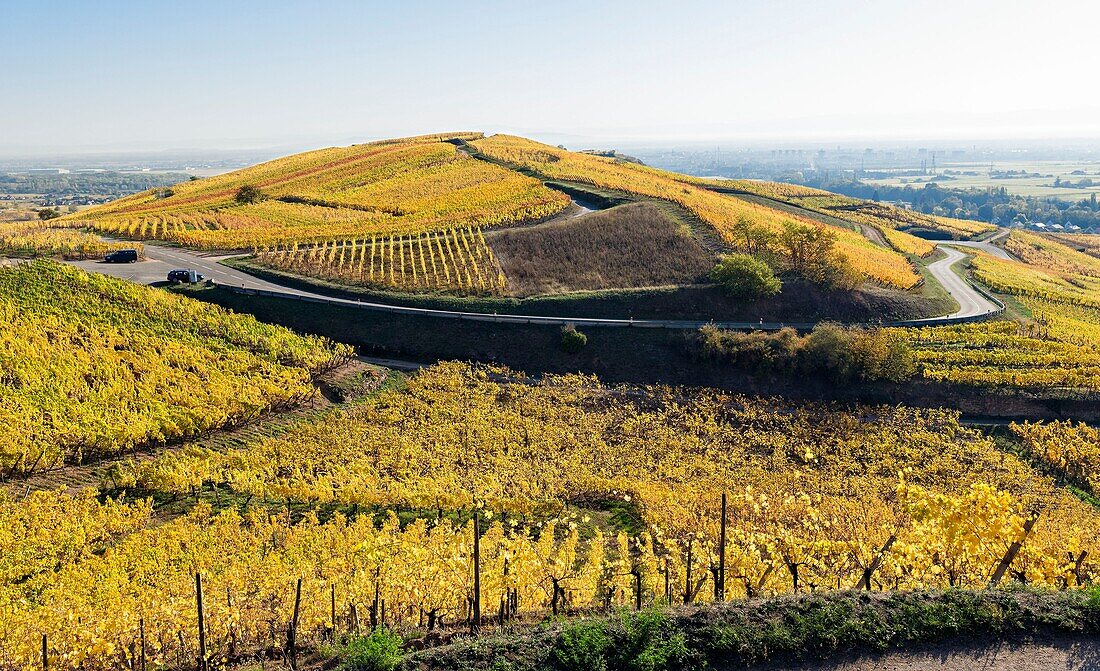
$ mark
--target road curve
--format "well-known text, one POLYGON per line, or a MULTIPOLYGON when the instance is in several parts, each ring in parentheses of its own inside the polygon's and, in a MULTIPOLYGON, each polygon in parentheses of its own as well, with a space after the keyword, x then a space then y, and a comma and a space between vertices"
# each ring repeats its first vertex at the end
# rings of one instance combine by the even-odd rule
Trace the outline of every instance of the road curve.
POLYGON ((938 244, 943 245, 947 245, 970 248, 980 250, 1000 259, 1007 260, 1015 260, 1013 256, 1002 247, 991 244, 1006 237, 1012 232, 1008 229, 1002 229, 994 235, 982 241, 945 241, 938 244))
POLYGON ((999 313, 1004 308, 990 299, 952 269, 955 264, 967 258, 966 254, 954 248, 942 244, 938 247, 946 254, 945 258, 929 264, 928 269, 930 273, 949 293, 959 304, 959 310, 943 317, 928 318, 920 320, 911 320, 915 323, 924 322, 935 322, 947 319, 955 320, 968 319, 999 313))
MULTIPOLYGON (((177 268, 194 269, 223 288, 247 294, 265 295, 400 314, 486 322, 561 326, 567 324, 592 327, 619 327, 697 329, 710 323, 722 328, 774 330, 784 327, 811 329, 815 323, 746 322, 683 320, 608 319, 555 316, 496 314, 440 310, 396 305, 335 297, 274 283, 219 263, 230 256, 221 256, 153 243, 145 243, 146 260, 136 264, 107 264, 100 261, 74 261, 70 263, 84 269, 147 284, 164 282, 169 270, 177 268)), ((928 266, 934 277, 943 284, 960 305, 960 310, 951 315, 896 323, 896 325, 926 325, 964 321, 997 312, 999 308, 952 271, 949 267, 966 256, 957 250, 945 248, 948 257, 928 266)))

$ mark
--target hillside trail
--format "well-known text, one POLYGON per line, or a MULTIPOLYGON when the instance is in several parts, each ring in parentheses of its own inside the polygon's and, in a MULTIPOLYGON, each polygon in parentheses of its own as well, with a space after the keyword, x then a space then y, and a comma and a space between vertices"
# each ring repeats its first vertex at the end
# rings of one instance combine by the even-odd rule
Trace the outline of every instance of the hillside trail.
POLYGON ((860 655, 837 661, 790 666, 762 666, 759 671, 788 671, 796 668, 802 671, 926 671, 934 669, 951 671, 1100 671, 1100 640, 1084 636, 1057 636, 1048 638, 1015 642, 1002 641, 940 644, 929 646, 921 646, 910 650, 889 652, 883 655, 860 655))

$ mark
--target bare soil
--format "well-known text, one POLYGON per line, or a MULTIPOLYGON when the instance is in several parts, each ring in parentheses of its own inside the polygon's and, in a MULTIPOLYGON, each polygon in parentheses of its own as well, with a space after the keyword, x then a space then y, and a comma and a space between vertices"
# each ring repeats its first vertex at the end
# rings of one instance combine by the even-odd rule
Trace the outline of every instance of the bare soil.
POLYGON ((791 666, 761 666, 761 671, 784 671, 795 668, 811 671, 923 671, 929 669, 941 669, 947 671, 1047 671, 1057 669, 1068 671, 1100 671, 1100 641, 1093 637, 1079 636, 1056 636, 1034 640, 1005 641, 941 644, 894 652, 879 656, 862 655, 818 664, 791 666))

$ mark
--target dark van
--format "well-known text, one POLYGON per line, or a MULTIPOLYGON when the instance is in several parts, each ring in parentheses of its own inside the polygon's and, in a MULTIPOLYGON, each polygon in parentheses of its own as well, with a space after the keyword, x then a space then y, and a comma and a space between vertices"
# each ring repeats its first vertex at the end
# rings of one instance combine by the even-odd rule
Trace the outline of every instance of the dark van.
POLYGON ((190 284, 201 282, 205 279, 204 276, 193 270, 187 269, 176 269, 169 272, 167 276, 168 281, 175 284, 181 284, 185 283, 190 284))
POLYGON ((107 263, 134 263, 138 261, 138 252, 134 249, 121 249, 110 253, 105 256, 104 261, 107 263))

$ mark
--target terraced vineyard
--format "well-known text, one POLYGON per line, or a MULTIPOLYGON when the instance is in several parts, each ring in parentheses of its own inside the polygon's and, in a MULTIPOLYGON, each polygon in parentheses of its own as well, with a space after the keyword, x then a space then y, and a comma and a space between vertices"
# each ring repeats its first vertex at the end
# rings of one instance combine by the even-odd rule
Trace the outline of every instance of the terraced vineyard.
POLYGON ((1003 260, 978 251, 972 262, 973 276, 987 286, 1012 298, 1025 313, 1021 322, 1003 321, 947 327, 935 327, 908 332, 917 356, 923 363, 926 376, 932 379, 990 386, 1032 387, 1056 387, 1100 389, 1100 261, 1048 237, 1013 230, 1004 247, 1022 260, 1003 260))
POLYGON ((911 247, 914 251, 900 250, 924 256, 931 252, 927 241, 905 233, 897 229, 924 229, 946 233, 955 238, 967 238, 996 230, 995 226, 987 223, 929 215, 881 203, 865 201, 817 189, 794 185, 744 180, 712 180, 695 178, 693 182, 706 186, 727 190, 740 191, 787 203, 813 211, 832 216, 857 224, 869 225, 887 236, 895 246, 911 247))
POLYGON ((0 422, 7 428, 0 444, 0 467, 8 476, 111 455, 140 446, 187 438, 218 427, 240 423, 259 414, 306 400, 315 392, 309 382, 311 374, 333 365, 349 354, 349 348, 338 346, 161 291, 46 261, 36 261, 0 270, 0 315, 7 326, 0 336, 0 422))
POLYGON ((102 258, 106 253, 118 249, 136 249, 141 255, 144 248, 138 243, 105 242, 97 235, 73 229, 53 226, 39 222, 15 222, 11 223, 0 223, 0 256, 23 257, 56 256, 66 259, 102 258))
POLYGON ((1013 580, 1065 590, 1095 579, 1099 513, 982 435, 959 425, 956 413, 892 407, 838 408, 659 387, 613 389, 584 376, 548 377, 536 382, 505 370, 446 363, 420 373, 400 389, 290 429, 281 436, 219 450, 182 449, 114 470, 108 482, 114 493, 138 492, 137 498, 98 501, 94 493, 36 492, 21 500, 0 497, 0 550, 19 561, 0 563, 1 660, 21 668, 40 659, 42 635, 57 669, 102 668, 129 662, 140 648, 159 666, 183 665, 197 658, 196 572, 204 595, 204 656, 227 661, 272 654, 272 640, 319 646, 335 631, 384 623, 402 633, 470 619, 478 607, 505 617, 666 602, 680 603, 857 586, 880 590, 979 586, 1013 580), (147 498, 189 500, 198 492, 205 498, 184 516, 161 520, 147 498), (729 527, 722 526, 722 494, 727 493, 729 527), (97 626, 72 626, 75 612, 97 626))

